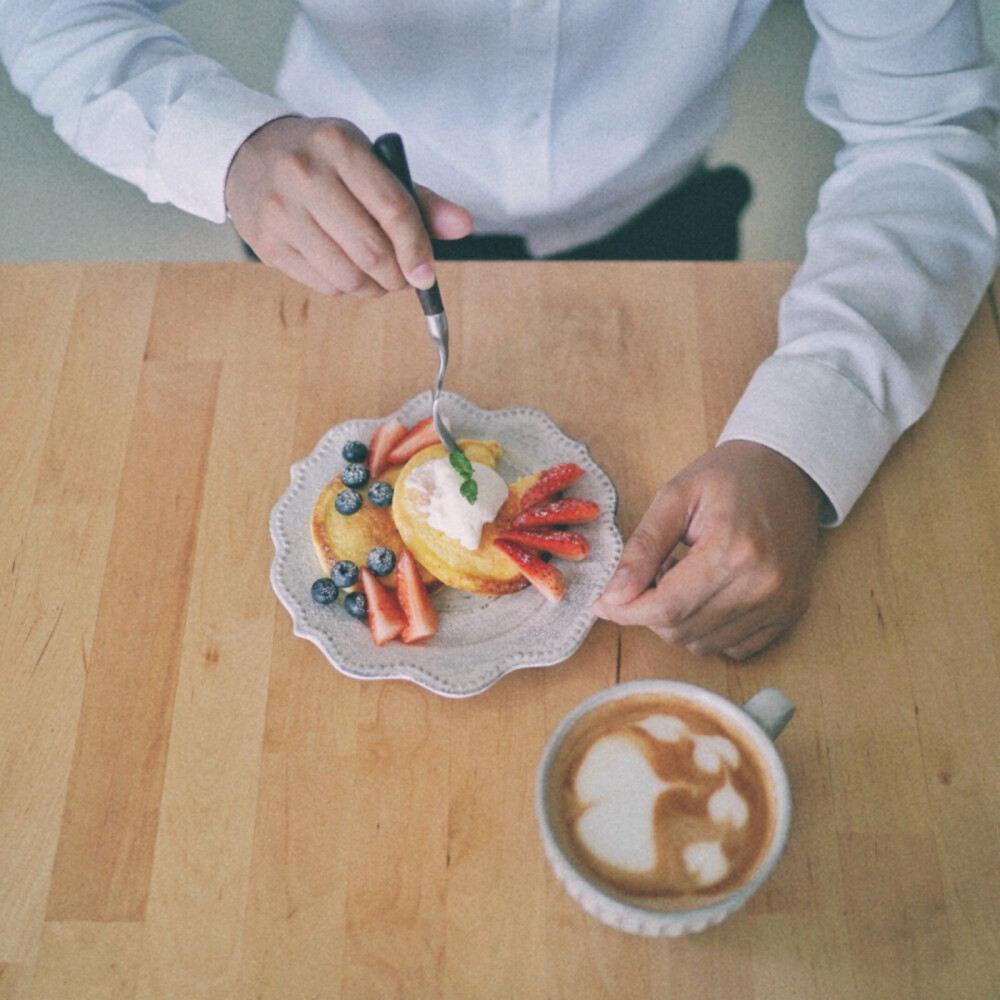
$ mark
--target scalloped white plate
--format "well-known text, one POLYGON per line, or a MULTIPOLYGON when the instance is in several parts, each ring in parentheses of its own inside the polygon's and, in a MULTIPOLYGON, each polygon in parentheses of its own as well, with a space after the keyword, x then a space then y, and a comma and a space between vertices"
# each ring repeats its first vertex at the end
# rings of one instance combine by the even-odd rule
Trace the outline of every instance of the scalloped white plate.
POLYGON ((291 484, 272 510, 269 527, 276 551, 270 575, 274 591, 292 617, 294 634, 314 642, 340 672, 359 679, 408 679, 443 696, 464 697, 480 693, 511 670, 561 663, 577 650, 596 620, 589 609, 606 584, 620 558, 624 542, 616 523, 617 493, 607 474, 596 464, 584 444, 566 436, 546 415, 529 407, 483 411, 455 393, 442 393, 442 409, 455 436, 499 441, 505 449, 497 470, 508 481, 568 460, 578 463, 587 473, 566 492, 598 501, 602 511, 597 521, 579 528, 591 542, 591 554, 581 562, 557 561, 569 581, 566 595, 559 603, 552 603, 533 587, 495 599, 445 588, 433 597, 441 620, 438 633, 427 642, 408 646, 398 641, 375 647, 366 624, 349 616, 340 602, 324 607, 311 600, 310 587, 320 573, 310 534, 310 514, 321 489, 345 466, 340 450, 349 439, 368 441, 378 425, 395 415, 409 427, 430 412, 430 393, 417 396, 387 418, 345 421, 327 432, 307 458, 291 466, 291 484))

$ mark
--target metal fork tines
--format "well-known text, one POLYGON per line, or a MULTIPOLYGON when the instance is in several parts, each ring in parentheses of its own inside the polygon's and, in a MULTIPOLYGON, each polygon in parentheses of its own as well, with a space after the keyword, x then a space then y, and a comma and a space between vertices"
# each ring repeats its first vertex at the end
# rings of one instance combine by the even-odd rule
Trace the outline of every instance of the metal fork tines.
POLYGON ((439 363, 438 371, 432 389, 431 412, 435 429, 443 444, 449 452, 454 452, 458 447, 440 413, 440 396, 444 376, 448 362, 448 326, 446 313, 443 312, 425 316, 429 333, 438 351, 439 363))

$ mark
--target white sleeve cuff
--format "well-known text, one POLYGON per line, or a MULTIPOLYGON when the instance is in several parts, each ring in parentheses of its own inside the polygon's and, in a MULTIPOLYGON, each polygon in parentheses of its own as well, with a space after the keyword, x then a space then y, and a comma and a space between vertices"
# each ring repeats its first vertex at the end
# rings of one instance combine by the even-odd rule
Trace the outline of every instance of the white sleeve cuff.
POLYGON ((867 486, 896 440, 891 423, 864 393, 833 368, 816 361, 773 356, 760 365, 721 433, 719 441, 746 440, 765 445, 790 459, 812 478, 830 501, 823 522, 830 527, 841 523, 867 486))
POLYGON ((226 218, 225 181, 233 157, 246 138, 270 120, 297 113, 284 102, 246 87, 227 75, 217 75, 203 80, 185 92, 169 109, 157 134, 155 148, 156 176, 147 193, 152 201, 167 201, 184 210, 214 222, 224 222, 226 218))

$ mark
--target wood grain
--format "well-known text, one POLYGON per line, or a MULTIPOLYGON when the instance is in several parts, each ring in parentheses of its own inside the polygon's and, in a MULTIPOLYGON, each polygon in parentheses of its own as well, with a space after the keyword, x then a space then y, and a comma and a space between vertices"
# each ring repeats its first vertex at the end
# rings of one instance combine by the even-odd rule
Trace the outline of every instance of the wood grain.
POLYGON ((186 365, 164 367, 154 362, 143 366, 119 495, 77 729, 77 741, 47 910, 49 920, 134 921, 144 916, 154 848, 187 597, 191 582, 196 527, 214 406, 217 373, 186 365))
MULTIPOLYGON (((318 297, 260 265, 0 265, 0 500, 0 1000, 119 998, 417 998, 463 1000, 635 997, 770 1000, 993 1000, 1000 977, 1000 767, 995 723, 1000 714, 1000 517, 1000 345, 995 294, 988 295, 945 373, 933 410, 903 437, 843 527, 825 533, 811 609, 798 628, 744 666, 667 647, 649 633, 598 622, 576 655, 555 668, 517 671, 473 699, 446 700, 405 682, 358 682, 340 675, 292 626, 269 586, 268 512, 288 484, 288 470, 338 421, 386 414, 428 387, 437 363, 412 295, 366 302, 318 297), (794 830, 781 866, 745 910, 719 927, 683 941, 650 941, 610 931, 582 912, 549 874, 535 827, 533 791, 536 762, 559 719, 590 692, 640 676, 691 679, 741 702, 771 683, 795 699, 799 712, 779 741, 795 794, 794 830)), ((789 264, 510 264, 441 265, 454 347, 446 386, 485 407, 536 406, 588 446, 619 488, 621 528, 632 531, 659 484, 711 445, 755 366, 773 348, 776 306, 794 270, 789 264)))

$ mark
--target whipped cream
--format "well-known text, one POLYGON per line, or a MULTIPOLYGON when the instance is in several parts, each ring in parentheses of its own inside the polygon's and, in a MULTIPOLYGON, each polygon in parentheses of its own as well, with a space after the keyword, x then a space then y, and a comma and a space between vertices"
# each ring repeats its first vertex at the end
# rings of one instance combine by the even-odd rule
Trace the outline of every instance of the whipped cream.
POLYGON ((414 469, 407 481, 407 486, 417 494, 417 505, 424 513, 430 525, 458 542, 467 549, 476 550, 480 544, 483 526, 493 521, 508 495, 508 484, 494 469, 480 463, 472 462, 473 474, 479 492, 475 504, 470 504, 460 491, 463 479, 446 457, 426 462, 414 469))

